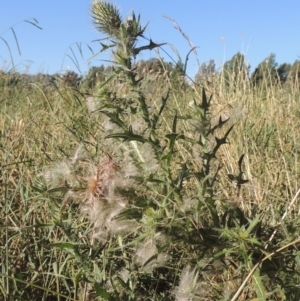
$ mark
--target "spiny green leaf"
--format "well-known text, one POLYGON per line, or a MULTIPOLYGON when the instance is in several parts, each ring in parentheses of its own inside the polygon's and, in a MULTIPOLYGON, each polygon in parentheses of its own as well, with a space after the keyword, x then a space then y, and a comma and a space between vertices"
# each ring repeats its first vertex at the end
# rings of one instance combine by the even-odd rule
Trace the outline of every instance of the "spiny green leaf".
POLYGON ((106 138, 120 138, 124 140, 125 141, 138 141, 144 143, 148 141, 147 139, 140 135, 134 134, 132 131, 131 125, 128 131, 126 132, 111 134, 106 136, 106 138))
POLYGON ((266 299, 266 290, 263 284, 260 273, 259 269, 256 269, 252 276, 253 282, 255 289, 256 295, 257 293, 258 300, 263 301, 267 300, 266 299))
POLYGON ((229 129, 222 138, 219 138, 215 137, 216 145, 211 153, 216 154, 221 145, 222 145, 227 143, 227 138, 229 134, 233 128, 235 126, 231 126, 229 129))
POLYGON ((146 50, 151 50, 155 48, 160 47, 166 44, 166 43, 157 44, 155 43, 150 39, 150 41, 148 45, 143 46, 136 48, 133 49, 133 55, 135 56, 141 52, 141 51, 146 50))
POLYGON ((209 99, 208 101, 207 98, 206 93, 204 87, 202 90, 202 102, 200 107, 205 111, 205 112, 209 110, 210 104, 212 98, 212 94, 209 99))
POLYGON ((249 219, 250 223, 250 224, 248 228, 247 227, 247 232, 249 235, 261 220, 262 214, 257 214, 253 220, 252 221, 250 220, 249 219))
POLYGON ((94 286, 96 294, 98 297, 102 297, 106 299, 107 300, 112 300, 112 298, 110 294, 108 293, 106 289, 105 289, 97 283, 94 283, 94 286))
POLYGON ((212 134, 214 134, 215 130, 223 127, 223 125, 227 123, 230 119, 230 118, 224 120, 223 121, 221 116, 220 116, 218 124, 216 125, 207 132, 207 135, 212 134))
POLYGON ((105 51, 110 48, 114 47, 117 45, 115 43, 110 45, 105 45, 107 44, 100 43, 102 47, 101 52, 105 51))
POLYGON ((114 112, 113 113, 108 111, 103 110, 99 111, 101 112, 107 116, 108 117, 109 117, 111 122, 117 125, 122 128, 126 128, 126 126, 122 119, 120 118, 118 113, 114 112))
POLYGON ((248 238, 247 241, 248 242, 252 244, 253 245, 262 246, 262 244, 258 241, 259 240, 254 237, 250 238, 248 238))

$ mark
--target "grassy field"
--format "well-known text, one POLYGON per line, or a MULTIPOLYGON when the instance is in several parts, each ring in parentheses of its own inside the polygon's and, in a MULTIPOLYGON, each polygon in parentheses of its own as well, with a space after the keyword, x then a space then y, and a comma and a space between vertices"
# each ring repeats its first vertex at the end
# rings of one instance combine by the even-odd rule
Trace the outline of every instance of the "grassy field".
POLYGON ((138 79, 137 72, 131 65, 133 59, 140 51, 134 43, 144 35, 137 16, 133 15, 128 25, 122 21, 115 7, 100 2, 93 6, 95 25, 102 32, 110 35, 114 48, 115 72, 89 91, 85 86, 71 87, 58 80, 53 85, 10 83, 8 74, 1 74, 0 131, 0 197, 1 230, 0 235, 0 300, 180 300, 300 300, 299 209, 299 136, 300 96, 298 81, 274 85, 266 80, 261 85, 254 88, 248 78, 225 83, 222 74, 216 74, 199 85, 168 73, 154 77, 149 73, 138 79), (87 103, 87 95, 94 95, 87 103))

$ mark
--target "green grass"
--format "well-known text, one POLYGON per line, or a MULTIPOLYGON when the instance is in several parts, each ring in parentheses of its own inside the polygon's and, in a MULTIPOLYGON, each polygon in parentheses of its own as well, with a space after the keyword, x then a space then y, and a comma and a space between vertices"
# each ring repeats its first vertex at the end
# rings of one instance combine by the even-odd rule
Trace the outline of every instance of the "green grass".
MULTIPOLYGON (((295 83, 288 82, 284 85, 265 85, 255 88, 244 78, 228 85, 218 73, 201 87, 195 84, 187 84, 180 78, 166 72, 164 77, 145 76, 139 83, 131 63, 137 50, 135 42, 143 37, 143 29, 137 16, 133 15, 131 25, 110 29, 109 17, 96 24, 101 32, 108 33, 114 46, 115 72, 108 81, 90 91, 81 85, 75 89, 60 82, 51 87, 38 83, 30 85, 9 83, 6 74, 1 74, 0 154, 1 158, 0 181, 1 247, 0 300, 253 300, 299 300, 300 260, 298 249, 299 207, 298 166, 299 88, 295 83), (90 112, 86 103, 86 92, 93 93, 95 100, 95 112, 90 112)), ((117 11, 108 6, 94 14, 95 20, 103 17, 102 12, 118 17, 117 11)))

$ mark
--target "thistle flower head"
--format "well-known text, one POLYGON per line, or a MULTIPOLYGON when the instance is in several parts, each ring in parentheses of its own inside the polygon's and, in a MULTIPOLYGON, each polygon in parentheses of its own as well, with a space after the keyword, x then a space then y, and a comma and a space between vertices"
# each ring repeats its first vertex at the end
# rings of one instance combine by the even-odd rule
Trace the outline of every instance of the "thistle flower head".
POLYGON ((117 192, 115 188, 122 187, 124 180, 122 177, 122 171, 118 163, 115 162, 112 157, 107 154, 105 154, 100 161, 95 174, 88 179, 87 187, 84 193, 81 205, 82 212, 85 214, 93 225, 92 240, 96 239, 105 242, 109 235, 118 235, 134 231, 137 227, 137 223, 134 221, 123 219, 117 219, 117 216, 127 207, 127 199, 117 192))
POLYGON ((92 7, 91 11, 95 26, 97 29, 99 31, 110 36, 114 36, 117 37, 119 32, 122 21, 119 10, 116 6, 106 1, 95 1, 92 3, 92 7))

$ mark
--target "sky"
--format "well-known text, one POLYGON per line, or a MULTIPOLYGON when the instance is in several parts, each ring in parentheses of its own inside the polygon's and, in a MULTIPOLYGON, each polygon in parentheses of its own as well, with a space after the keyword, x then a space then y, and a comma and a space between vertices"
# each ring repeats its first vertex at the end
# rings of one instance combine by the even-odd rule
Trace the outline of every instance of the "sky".
MULTIPOLYGON (((271 53, 275 53, 278 64, 285 63, 291 63, 300 58, 300 0, 294 0, 162 0, 158 1, 134 0, 114 0, 110 1, 119 8, 123 17, 131 15, 132 11, 141 15, 142 25, 148 24, 145 36, 152 39, 156 43, 168 43, 158 52, 154 50, 141 53, 137 59, 147 60, 151 57, 163 56, 166 61, 178 61, 178 55, 184 60, 191 49, 190 42, 196 49, 197 55, 192 52, 189 56, 188 67, 187 71, 190 76, 194 76, 199 69, 199 65, 214 58, 217 68, 221 68, 223 64, 238 52, 243 53, 252 70, 271 53), (182 31, 188 38, 190 43, 184 37, 182 31), (176 28, 177 23, 180 27, 181 31, 176 28)), ((99 39, 104 38, 94 27, 90 11, 92 0, 0 0, 0 70, 9 71, 14 67, 18 72, 34 74, 41 72, 50 74, 61 73, 72 70, 82 75, 86 74, 91 66, 100 66, 110 59, 110 54, 101 53, 95 56, 100 51, 99 39), (43 29, 38 28, 30 23, 37 25, 43 29)), ((147 44, 147 41, 141 41, 140 46, 147 44)))

